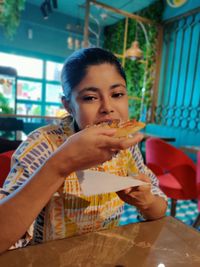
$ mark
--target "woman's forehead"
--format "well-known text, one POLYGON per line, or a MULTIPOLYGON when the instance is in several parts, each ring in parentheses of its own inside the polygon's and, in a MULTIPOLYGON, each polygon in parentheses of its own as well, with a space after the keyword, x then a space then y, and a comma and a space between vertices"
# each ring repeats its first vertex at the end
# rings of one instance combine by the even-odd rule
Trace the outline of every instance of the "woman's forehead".
POLYGON ((112 65, 108 63, 104 63, 106 64, 93 65, 88 67, 85 75, 81 81, 80 83, 85 82, 95 82, 93 83, 102 82, 108 82, 112 80, 112 79, 115 80, 124 81, 125 83, 124 79, 117 69, 115 65, 112 65))
POLYGON ((106 70, 110 69, 110 71, 116 71, 118 72, 116 67, 115 64, 110 64, 112 63, 105 62, 105 63, 90 65, 87 66, 87 73, 90 72, 97 70, 98 71, 99 69, 103 70, 101 69, 106 69, 106 70))
POLYGON ((71 93, 75 96, 76 95, 84 94, 86 92, 103 92, 104 90, 108 91, 112 91, 109 89, 113 89, 121 87, 126 89, 126 82, 114 65, 108 63, 104 63, 106 64, 92 65, 87 68, 87 72, 79 83, 79 84, 74 87, 71 93))

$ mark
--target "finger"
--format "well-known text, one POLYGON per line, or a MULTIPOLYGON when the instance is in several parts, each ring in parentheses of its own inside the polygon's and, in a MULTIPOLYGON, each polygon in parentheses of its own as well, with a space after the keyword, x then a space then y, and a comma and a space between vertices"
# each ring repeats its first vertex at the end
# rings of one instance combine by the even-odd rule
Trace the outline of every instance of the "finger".
POLYGON ((128 194, 132 191, 132 187, 128 188, 123 190, 124 194, 128 194))
POLYGON ((117 192, 120 193, 122 195, 137 196, 146 192, 150 191, 151 187, 150 185, 145 185, 141 186, 131 187, 117 192))
POLYGON ((148 185, 144 185, 138 186, 138 191, 142 191, 140 192, 144 191, 142 192, 149 191, 151 190, 151 186, 149 183, 148 185))
POLYGON ((93 128, 96 133, 96 134, 100 135, 113 136, 114 136, 115 132, 116 134, 117 129, 113 128, 107 128, 99 127, 95 127, 93 128))
POLYGON ((137 175, 133 177, 135 178, 142 181, 149 183, 151 183, 151 179, 145 174, 144 173, 140 173, 137 175))
POLYGON ((115 138, 111 138, 107 137, 101 140, 101 144, 104 148, 105 147, 112 149, 121 150, 126 149, 138 143, 143 137, 144 136, 138 133, 137 135, 136 135, 132 138, 115 138))
POLYGON ((143 139, 143 135, 140 133, 138 133, 134 135, 134 137, 123 139, 121 143, 121 149, 125 149, 132 146, 137 144, 138 143, 143 139))
POLYGON ((136 200, 137 199, 133 196, 135 195, 125 194, 124 191, 118 191, 117 193, 120 198, 121 199, 125 202, 129 204, 133 205, 133 204, 136 200))

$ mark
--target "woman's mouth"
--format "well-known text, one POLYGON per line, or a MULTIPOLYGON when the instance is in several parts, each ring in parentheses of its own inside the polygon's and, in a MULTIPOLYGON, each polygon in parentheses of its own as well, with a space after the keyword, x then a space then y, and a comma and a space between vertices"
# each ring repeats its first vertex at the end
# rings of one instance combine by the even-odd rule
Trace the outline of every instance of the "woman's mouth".
POLYGON ((120 120, 118 119, 104 119, 102 120, 101 120, 96 123, 97 125, 101 124, 112 125, 110 124, 115 125, 117 126, 120 122, 120 120))

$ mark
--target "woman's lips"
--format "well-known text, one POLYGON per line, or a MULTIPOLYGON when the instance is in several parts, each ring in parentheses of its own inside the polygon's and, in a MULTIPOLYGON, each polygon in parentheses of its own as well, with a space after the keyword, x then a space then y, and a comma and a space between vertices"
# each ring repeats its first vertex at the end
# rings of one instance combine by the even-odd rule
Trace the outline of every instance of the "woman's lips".
POLYGON ((101 120, 96 123, 97 125, 103 123, 105 123, 109 125, 113 123, 118 124, 119 124, 120 120, 118 119, 105 119, 101 120))

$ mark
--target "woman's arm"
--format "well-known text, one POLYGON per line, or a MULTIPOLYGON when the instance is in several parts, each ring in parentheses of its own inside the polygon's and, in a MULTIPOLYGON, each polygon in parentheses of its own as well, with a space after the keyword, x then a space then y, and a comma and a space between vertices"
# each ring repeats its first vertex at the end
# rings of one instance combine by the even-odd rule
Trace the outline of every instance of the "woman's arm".
POLYGON ((77 133, 72 136, 55 151, 42 165, 37 171, 33 173, 23 185, 9 195, 4 197, 0 202, 0 252, 3 252, 20 239, 24 234, 51 197, 60 187, 63 183, 65 178, 72 172, 77 170, 86 169, 111 159, 114 152, 121 149, 125 149, 140 141, 142 137, 140 134, 131 139, 120 139, 112 137, 115 133, 115 129, 105 129, 96 127, 86 129, 77 133))
POLYGON ((137 168, 139 172, 137 178, 150 184, 137 187, 135 188, 131 188, 118 192, 119 197, 128 204, 136 206, 143 216, 145 218, 149 220, 157 219, 162 217, 165 215, 167 207, 167 198, 164 193, 160 189, 158 184, 158 180, 151 170, 144 164, 142 156, 140 151, 137 145, 132 149, 132 155, 137 168))
POLYGON ((0 252, 1 252, 7 249, 21 238, 35 219, 42 209, 46 204, 54 192, 56 192, 63 183, 64 179, 58 175, 57 171, 52 163, 51 163, 53 159, 56 163, 56 159, 53 155, 52 158, 46 161, 42 167, 34 174, 20 187, 16 191, 12 192, 9 196, 3 198, 0 202, 0 243, 0 252))
POLYGON ((150 220, 158 219, 164 216, 166 212, 167 207, 167 203, 166 199, 158 195, 152 193, 151 188, 151 181, 149 177, 144 174, 140 173, 137 177, 137 179, 139 179, 150 184, 146 185, 145 185, 126 189, 119 192, 118 193, 119 197, 128 204, 136 206, 137 208, 141 213, 145 219, 150 220))

